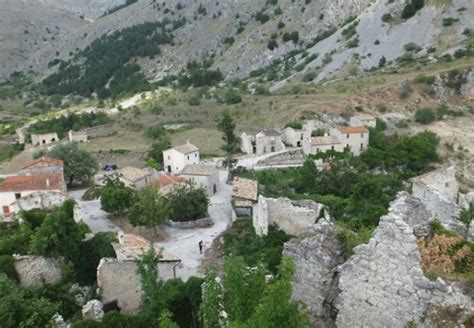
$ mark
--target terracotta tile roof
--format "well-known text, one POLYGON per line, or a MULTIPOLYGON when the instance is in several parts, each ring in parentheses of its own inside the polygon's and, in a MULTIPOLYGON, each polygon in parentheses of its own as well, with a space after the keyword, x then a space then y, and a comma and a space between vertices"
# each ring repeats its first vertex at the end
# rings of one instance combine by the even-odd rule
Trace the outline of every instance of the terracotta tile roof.
POLYGON ((189 143, 182 145, 171 148, 183 154, 187 154, 199 151, 199 148, 194 145, 190 143, 189 143))
POLYGON ((44 156, 29 162, 22 167, 22 169, 27 169, 32 167, 43 166, 63 166, 63 161, 55 158, 44 156))
POLYGON ((253 201, 257 201, 258 193, 258 182, 254 180, 241 178, 239 177, 235 177, 233 183, 233 194, 232 196, 236 198, 249 200, 253 201))
POLYGON ((359 126, 361 127, 339 127, 337 128, 340 132, 344 134, 357 133, 366 133, 370 131, 365 127, 359 126))
POLYGON ((340 144, 340 141, 334 136, 322 136, 318 137, 312 137, 311 140, 311 145, 313 146, 332 145, 336 144, 340 144))
POLYGON ((151 173, 146 170, 137 168, 135 167, 127 166, 117 171, 123 178, 131 182, 135 182, 147 176, 151 175, 151 173))
POLYGON ((202 164, 187 164, 180 173, 182 175, 191 175, 210 176, 217 169, 213 166, 202 164))
POLYGON ((37 173, 39 174, 27 175, 7 176, 0 184, 0 192, 17 192, 28 191, 51 190, 63 190, 64 186, 62 176, 62 174, 58 173, 37 173))
POLYGON ((169 175, 163 174, 165 175, 161 175, 154 183, 159 185, 162 187, 174 184, 183 184, 189 182, 183 177, 171 175, 169 175))

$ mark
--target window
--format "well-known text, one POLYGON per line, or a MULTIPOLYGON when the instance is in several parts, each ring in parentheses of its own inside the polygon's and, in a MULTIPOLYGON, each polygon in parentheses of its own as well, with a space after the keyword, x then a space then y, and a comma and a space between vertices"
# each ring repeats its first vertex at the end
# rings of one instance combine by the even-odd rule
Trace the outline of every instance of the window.
POLYGON ((195 153, 195 158, 197 158, 197 153, 195 153))
POLYGON ((187 159, 188 161, 190 158, 188 154, 187 159))
POLYGON ((347 134, 347 138, 349 138, 349 134, 347 134))
POLYGON ((331 146, 331 150, 335 151, 333 150, 335 149, 334 146, 331 146))
POLYGON ((364 146, 362 142, 360 145, 360 150, 363 150, 364 148, 364 146))
POLYGON ((365 137, 364 136, 364 133, 361 133, 361 138, 365 137))

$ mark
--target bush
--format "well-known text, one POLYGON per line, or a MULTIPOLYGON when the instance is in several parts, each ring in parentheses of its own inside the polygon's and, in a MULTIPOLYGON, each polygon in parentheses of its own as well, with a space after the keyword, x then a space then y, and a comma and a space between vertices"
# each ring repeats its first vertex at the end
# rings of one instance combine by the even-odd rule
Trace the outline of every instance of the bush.
POLYGON ((435 119, 437 118, 435 112, 430 108, 421 108, 423 109, 418 109, 415 114, 415 121, 422 124, 429 124, 437 120, 435 119))
POLYGON ((401 15, 403 19, 408 19, 412 17, 416 14, 417 10, 415 6, 412 3, 408 3, 404 8, 401 15))
POLYGON ((285 126, 285 128, 290 127, 294 129, 298 130, 302 129, 302 125, 301 123, 296 121, 294 121, 287 123, 285 126))
POLYGON ((431 76, 423 75, 419 75, 415 77, 414 82, 418 84, 426 84, 431 85, 435 83, 436 81, 436 76, 432 75, 431 76))
POLYGON ((287 32, 283 34, 282 39, 285 42, 293 41, 293 43, 297 43, 299 39, 299 33, 298 31, 294 31, 292 32, 287 32))
POLYGON ((273 39, 269 41, 267 45, 267 48, 273 51, 274 49, 278 47, 278 44, 276 40, 273 39))
POLYGON ((390 22, 393 18, 393 16, 389 13, 387 13, 382 16, 382 21, 385 22, 390 22))
POLYGON ((228 91, 227 92, 224 96, 224 102, 227 104, 236 104, 242 102, 242 98, 238 92, 232 89, 228 91))
POLYGON ((401 99, 405 99, 409 97, 412 94, 413 90, 410 84, 408 83, 403 83, 400 88, 400 97, 401 99))
POLYGON ((422 48, 417 44, 412 42, 404 45, 404 47, 405 51, 410 52, 418 52, 422 50, 422 48))
POLYGON ((442 23, 444 27, 448 27, 453 25, 454 23, 459 21, 459 19, 457 18, 450 17, 446 18, 443 18, 442 23))
POLYGON ((0 258, 0 274, 5 274, 8 278, 12 280, 12 281, 19 282, 19 279, 18 274, 15 268, 15 261, 12 255, 1 255, 0 258))

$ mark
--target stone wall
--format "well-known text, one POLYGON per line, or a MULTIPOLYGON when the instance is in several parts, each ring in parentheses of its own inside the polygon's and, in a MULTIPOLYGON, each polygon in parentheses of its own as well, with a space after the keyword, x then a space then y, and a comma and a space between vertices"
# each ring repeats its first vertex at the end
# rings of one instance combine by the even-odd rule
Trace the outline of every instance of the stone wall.
POLYGON ((455 175, 456 171, 454 167, 445 167, 432 171, 420 176, 416 177, 411 180, 413 185, 413 195, 418 198, 423 199, 423 193, 427 190, 436 190, 441 194, 447 199, 452 202, 457 202, 458 198, 459 190, 459 184, 456 179, 455 175))
POLYGON ((61 269, 62 259, 47 258, 40 256, 28 255, 30 256, 15 256, 15 268, 20 279, 20 284, 25 287, 35 287, 42 286, 43 283, 52 284, 56 283, 61 279, 62 275, 61 269))
POLYGON ((269 156, 261 160, 256 163, 257 166, 270 166, 293 165, 299 165, 304 163, 305 158, 302 149, 298 149, 296 150, 291 150, 284 152, 279 153, 272 156, 269 156))
POLYGON ((22 210, 26 210, 25 211, 37 208, 42 209, 51 209, 59 206, 67 199, 67 195, 61 192, 57 191, 38 191, 29 194, 16 200, 13 204, 14 210, 17 213, 22 210))
POLYGON ((307 310, 310 317, 312 327, 335 327, 334 321, 336 314, 335 308, 332 305, 333 301, 337 294, 338 290, 338 279, 335 277, 338 265, 342 264, 345 261, 341 254, 339 242, 336 227, 332 222, 323 219, 317 224, 313 226, 303 235, 286 243, 284 247, 283 255, 292 257, 295 264, 295 273, 293 279, 293 298, 304 302, 307 306, 307 310))
POLYGON ((338 310, 336 322, 338 327, 405 327, 407 323, 413 321, 419 328, 424 326, 422 320, 430 306, 435 305, 442 309, 455 308, 461 313, 468 313, 474 311, 474 304, 471 298, 463 294, 456 286, 452 286, 440 279, 434 282, 427 279, 424 275, 420 265, 421 257, 417 247, 414 226, 425 227, 422 231, 428 229, 429 214, 423 207, 420 201, 405 192, 401 192, 390 207, 389 213, 381 218, 378 226, 368 244, 360 245, 354 249, 354 255, 339 268, 339 286, 340 292, 335 304, 338 310))
MULTIPOLYGON (((280 229, 291 235, 297 236, 307 231, 308 227, 316 223, 316 221, 324 206, 309 200, 301 201, 292 201, 287 198, 266 198, 260 195, 256 206, 253 212, 253 223, 255 230, 258 235, 266 235, 268 232, 268 226, 274 224, 278 225, 280 229)), ((327 219, 329 219, 328 213, 324 213, 327 219)))
MULTIPOLYGON (((137 271, 138 266, 136 261, 132 260, 120 260, 112 258, 102 258, 97 269, 97 281, 100 292, 102 302, 105 304, 116 300, 119 307, 123 313, 136 313, 140 310, 142 293, 140 277, 137 271)), ((165 280, 175 278, 174 273, 175 262, 160 262, 158 265, 158 278, 165 280)))

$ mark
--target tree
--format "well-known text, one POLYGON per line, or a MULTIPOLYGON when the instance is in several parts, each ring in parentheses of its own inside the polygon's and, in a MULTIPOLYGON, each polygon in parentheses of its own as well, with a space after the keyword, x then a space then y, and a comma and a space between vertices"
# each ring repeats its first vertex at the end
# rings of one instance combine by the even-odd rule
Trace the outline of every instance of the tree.
POLYGON ((402 18, 405 19, 411 18, 411 17, 415 15, 417 10, 413 3, 408 3, 404 8, 402 12, 402 18))
POLYGON ((167 197, 170 202, 172 210, 172 215, 171 217, 173 221, 189 221, 196 220, 203 217, 207 212, 209 202, 206 191, 202 188, 198 188, 193 185, 184 185, 182 186, 177 186, 167 197))
POLYGON ((158 166, 158 168, 162 167, 163 163, 163 151, 170 148, 171 147, 171 143, 169 139, 165 136, 163 136, 157 141, 153 143, 148 151, 147 157, 149 162, 150 160, 154 161, 158 166))
POLYGON ((465 235, 467 236, 469 233, 470 228, 471 224, 474 219, 474 202, 471 202, 468 208, 462 210, 458 218, 457 219, 465 225, 465 229, 466 231, 465 235))
POLYGON ((314 192, 315 184, 316 177, 318 176, 318 171, 314 162, 312 159, 306 159, 300 171, 301 175, 300 181, 302 191, 311 193, 314 192))
POLYGON ((98 167, 98 163, 93 155, 86 151, 78 148, 78 144, 75 142, 67 144, 61 144, 54 147, 47 155, 51 157, 59 159, 64 162, 64 175, 68 185, 70 185, 74 182, 86 183, 92 178, 97 171, 98 167))
POLYGON ((156 227, 170 219, 172 211, 170 201, 159 194, 158 189, 151 187, 146 187, 140 191, 137 202, 131 207, 128 217, 130 222, 133 226, 145 226, 149 228, 153 227, 156 235, 156 227))
POLYGON ((120 218, 121 221, 123 217, 125 212, 125 211, 131 207, 135 200, 135 192, 132 188, 128 187, 120 180, 118 176, 114 176, 112 177, 108 177, 105 186, 102 188, 100 202, 101 200, 101 209, 108 213, 112 213, 120 218))
POLYGON ((61 207, 46 216, 43 223, 37 229, 32 237, 30 245, 30 252, 34 254, 43 255, 49 257, 55 257, 62 256, 67 260, 73 261, 80 255, 79 247, 84 235, 74 220, 73 215, 73 210, 75 203, 73 200, 66 200, 61 207))
POLYGON ((220 132, 222 132, 222 138, 225 143, 223 149, 226 153, 226 165, 231 171, 232 165, 232 155, 238 148, 238 142, 237 138, 235 134, 235 124, 233 119, 229 112, 230 111, 224 111, 217 123, 217 127, 220 132))
POLYGON ((141 256, 138 262, 137 272, 140 276, 140 280, 143 293, 142 295, 143 311, 144 316, 153 320, 160 316, 160 312, 163 308, 162 299, 160 296, 160 289, 163 283, 161 279, 157 280, 158 274, 158 267, 159 255, 155 251, 154 247, 150 247, 148 251, 141 256))
POLYGON ((202 288, 202 302, 200 306, 200 314, 202 323, 204 328, 216 328, 225 326, 227 316, 224 310, 223 299, 224 295, 223 288, 220 278, 216 277, 216 271, 208 268, 202 288))

